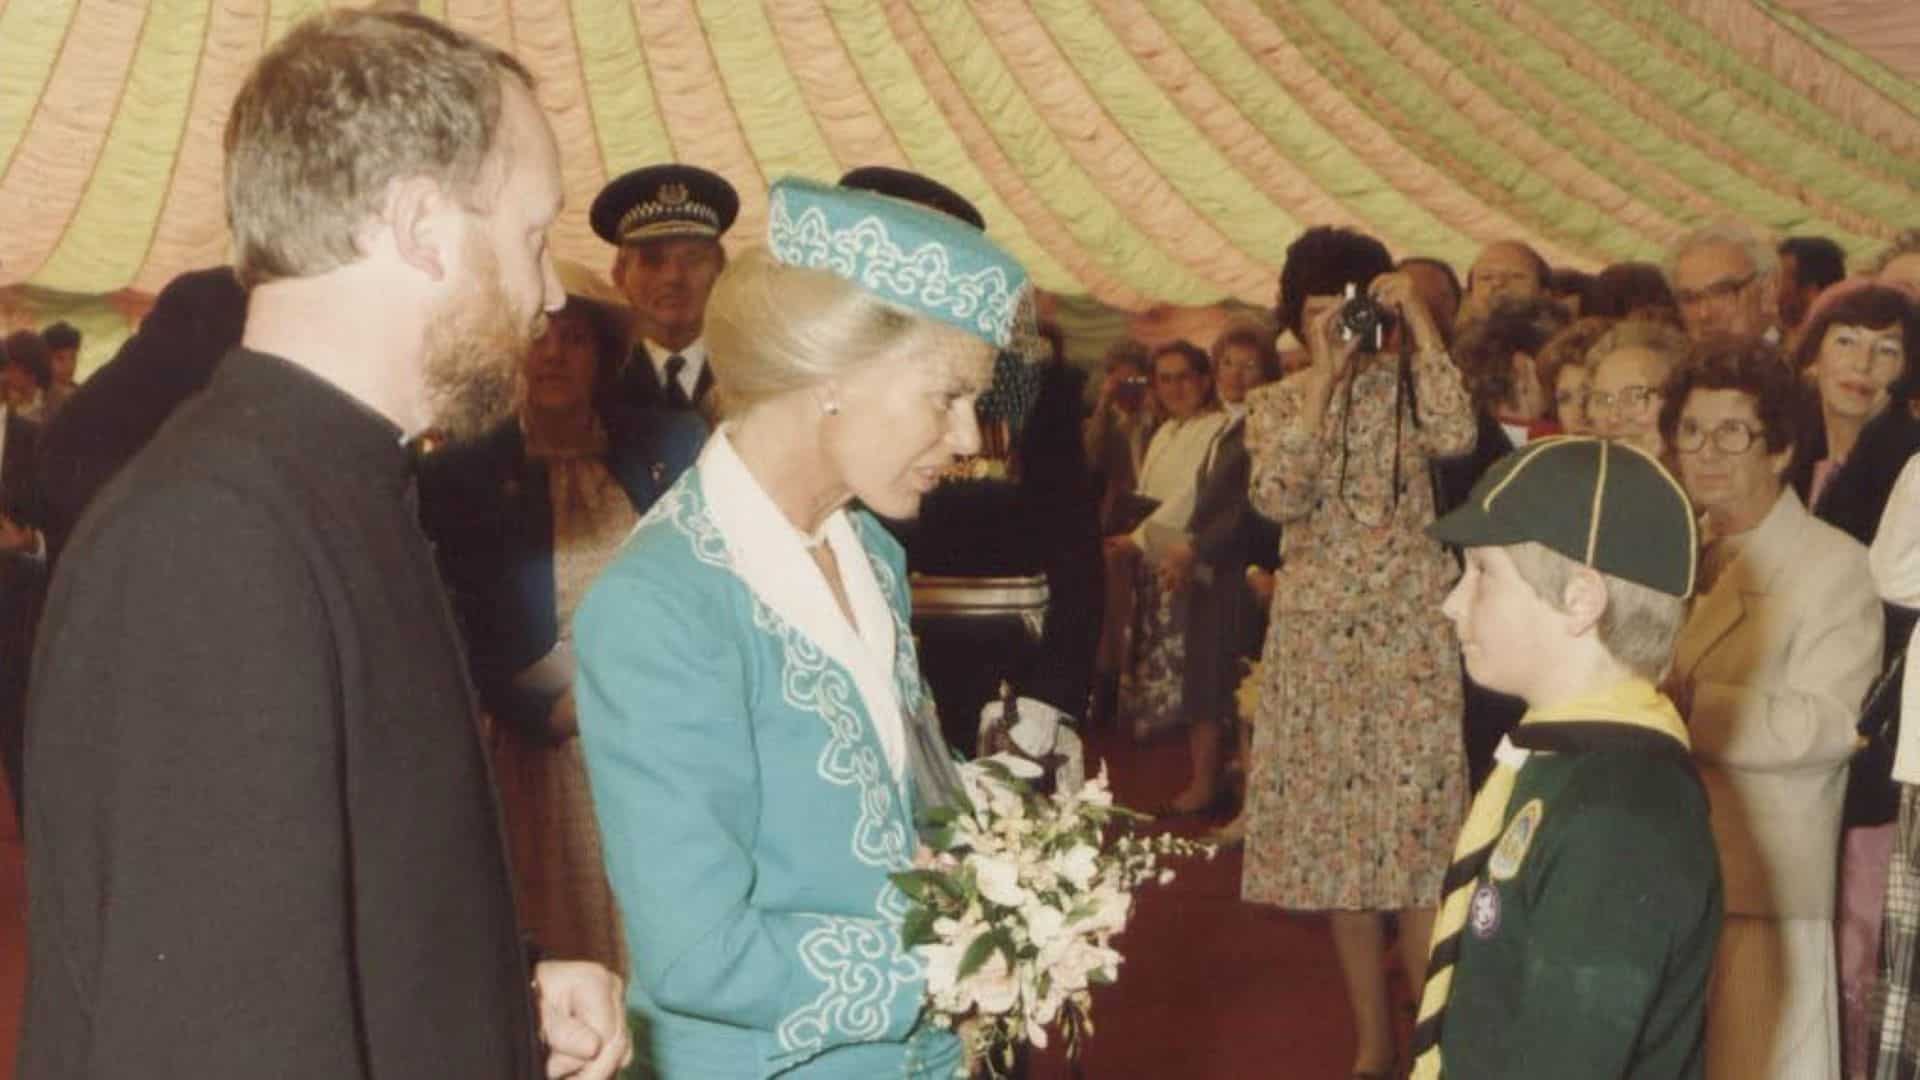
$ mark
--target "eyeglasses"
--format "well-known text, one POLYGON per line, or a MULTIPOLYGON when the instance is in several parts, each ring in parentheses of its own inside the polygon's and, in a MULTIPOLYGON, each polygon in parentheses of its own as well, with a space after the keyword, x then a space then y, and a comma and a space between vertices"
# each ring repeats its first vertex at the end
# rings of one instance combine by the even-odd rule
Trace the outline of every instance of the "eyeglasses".
POLYGON ((1587 405, 1589 398, 1588 392, 1584 390, 1567 390, 1556 392, 1554 401, 1557 407, 1561 409, 1576 407, 1583 408, 1587 405))
POLYGON ((1684 453, 1696 453, 1703 449, 1709 440, 1718 451, 1730 455, 1745 453, 1764 432, 1756 427, 1737 420, 1724 421, 1709 430, 1690 419, 1681 419, 1673 437, 1674 448, 1684 453))
POLYGON ((1630 385, 1616 392, 1590 391, 1586 398, 1587 411, 1591 414, 1612 412, 1616 405, 1620 408, 1632 412, 1637 412, 1645 408, 1649 402, 1661 394, 1657 388, 1644 385, 1630 385))
POLYGON ((1681 307, 1697 307, 1702 305, 1723 303, 1734 298, 1757 278, 1757 272, 1752 272, 1737 278, 1725 278, 1696 290, 1675 289, 1675 299, 1681 307))

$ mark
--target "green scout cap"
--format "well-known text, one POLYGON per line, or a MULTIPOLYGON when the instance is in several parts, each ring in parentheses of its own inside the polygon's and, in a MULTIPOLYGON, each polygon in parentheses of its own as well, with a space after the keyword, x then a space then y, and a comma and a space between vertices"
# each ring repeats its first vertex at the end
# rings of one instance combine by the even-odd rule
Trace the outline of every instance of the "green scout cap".
POLYGON ((1693 591, 1698 543, 1695 513, 1679 482, 1648 453, 1627 444, 1595 438, 1562 436, 1535 441, 1493 464, 1477 483, 1465 503, 1428 527, 1428 533, 1441 541, 1468 548, 1535 542, 1600 572, 1684 598, 1693 591))

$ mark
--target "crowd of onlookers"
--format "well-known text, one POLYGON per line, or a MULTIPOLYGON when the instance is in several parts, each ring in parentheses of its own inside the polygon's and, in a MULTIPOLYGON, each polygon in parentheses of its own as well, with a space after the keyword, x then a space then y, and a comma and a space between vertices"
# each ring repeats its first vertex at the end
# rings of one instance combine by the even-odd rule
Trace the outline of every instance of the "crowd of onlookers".
POLYGON ((1086 434, 1089 461, 1103 475, 1108 589, 1093 713, 1144 736, 1175 717, 1188 727, 1192 779, 1167 811, 1198 812, 1223 804, 1236 776, 1244 798, 1221 838, 1246 844, 1244 896, 1286 908, 1329 911, 1359 1035, 1356 1070, 1381 1075, 1396 1057, 1380 957, 1394 912, 1411 985, 1419 985, 1433 905, 1469 790, 1522 707, 1466 682, 1438 606, 1458 567, 1421 528, 1461 500, 1489 462, 1560 432, 1618 440, 1646 451, 1677 475, 1700 517, 1700 576, 1663 689, 1687 719, 1720 853, 1727 906, 1708 1012, 1709 1076, 1863 1076, 1871 1061, 1912 1060, 1920 1026, 1907 1023, 1917 924, 1911 837, 1896 836, 1896 782, 1920 782, 1920 736, 1899 737, 1900 663, 1913 622, 1906 569, 1920 558, 1920 529, 1894 487, 1920 442, 1920 231, 1909 231, 1851 277, 1839 246, 1816 236, 1770 242, 1744 225, 1720 223, 1682 237, 1663 266, 1625 262, 1592 275, 1555 269, 1519 242, 1487 245, 1460 282, 1442 260, 1392 258, 1375 240, 1343 230, 1311 229, 1288 252, 1273 325, 1235 326, 1208 355, 1185 344, 1110 349, 1086 434), (1370 290, 1397 323, 1377 346, 1338 361, 1340 307, 1370 290), (1220 517, 1221 484, 1240 507, 1235 548, 1194 556, 1220 517), (1233 689, 1257 659, 1257 705, 1237 708, 1233 689), (1207 594, 1225 581, 1267 630, 1207 594), (1119 512, 1142 496, 1153 510, 1138 527, 1119 512), (1224 643, 1240 663, 1205 663, 1224 643))
MULTIPOLYGON (((1055 605, 1088 612, 1082 677, 1054 701, 1066 714, 1142 736, 1179 729, 1190 755, 1189 780, 1163 813, 1232 813, 1217 835, 1246 847, 1244 897, 1289 909, 1328 911, 1359 1035, 1355 1069, 1378 1074, 1397 1058, 1381 956, 1396 933, 1410 985, 1420 985, 1435 898, 1470 794, 1523 707, 1468 681, 1439 603, 1459 572, 1458 556, 1424 534, 1503 455, 1561 433, 1615 439, 1646 451, 1678 476, 1701 518, 1700 578, 1664 689, 1687 718, 1719 845, 1727 908, 1707 1027, 1710 1076, 1861 1076, 1872 1059, 1915 1056, 1920 1031, 1906 1021, 1920 913, 1920 869, 1896 782, 1920 784, 1920 733, 1900 741, 1901 679, 1920 538, 1910 458, 1920 446, 1920 231, 1909 232, 1851 277, 1839 247, 1816 236, 1771 243, 1747 227, 1719 223, 1683 237, 1662 265, 1623 262, 1593 274, 1554 269, 1522 242, 1489 243, 1462 277, 1439 258, 1395 258, 1376 240, 1342 229, 1312 228, 1290 247, 1272 315, 1239 315, 1211 343, 1114 344, 1077 403, 1038 412, 1029 442, 1081 420, 1066 482, 1105 579, 1079 598, 1054 577, 1055 605), (1379 338, 1354 343, 1353 302, 1369 295, 1386 315, 1379 338)), ((509 816, 527 911, 568 952, 624 963, 579 763, 571 692, 544 680, 567 663, 567 619, 585 587, 689 453, 663 450, 662 428, 628 429, 616 401, 643 372, 649 402, 711 420, 701 313, 723 259, 705 239, 657 259, 625 246, 614 270, 630 312, 577 297, 555 316, 526 362, 527 394, 515 421, 458 454, 426 457, 422 509, 468 637, 474 676, 502 742, 531 749, 496 761, 498 777, 530 814, 509 816)), ((32 569, 47 559, 46 480, 31 476, 37 433, 72 397, 79 333, 64 323, 0 341, 0 553, 32 569)), ((5 762, 17 782, 32 574, 9 574, 5 762)), ((197 300, 237 328, 237 286, 197 300)), ((1052 370, 1065 350, 1048 324, 1052 370)))

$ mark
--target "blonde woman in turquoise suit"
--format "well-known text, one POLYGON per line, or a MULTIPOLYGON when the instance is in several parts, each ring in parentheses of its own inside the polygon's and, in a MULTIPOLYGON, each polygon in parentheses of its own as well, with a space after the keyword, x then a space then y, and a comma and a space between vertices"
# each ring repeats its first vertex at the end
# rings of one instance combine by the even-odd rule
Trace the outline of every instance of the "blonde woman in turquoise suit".
POLYGON ((914 655, 902 550, 872 515, 909 519, 951 462, 978 449, 974 401, 989 386, 996 350, 1009 344, 1027 275, 980 231, 903 200, 787 179, 772 186, 767 244, 734 258, 713 291, 706 318, 723 418, 695 465, 655 504, 576 614, 580 727, 613 887, 634 966, 628 998, 640 1052, 634 1075, 696 1080, 742 1077, 849 1078, 951 1077, 962 1063, 962 1046, 925 1011, 923 961, 899 939, 908 902, 887 875, 910 868, 917 848, 916 813, 954 799, 958 784, 914 655))

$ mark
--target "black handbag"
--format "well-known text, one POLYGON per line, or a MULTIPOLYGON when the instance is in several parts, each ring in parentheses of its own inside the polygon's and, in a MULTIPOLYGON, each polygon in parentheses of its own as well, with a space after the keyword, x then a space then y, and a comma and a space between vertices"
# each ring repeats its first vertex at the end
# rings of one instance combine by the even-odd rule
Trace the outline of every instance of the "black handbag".
POLYGON ((1886 664, 1864 698, 1857 730, 1866 741, 1850 761, 1843 807, 1843 825, 1848 828, 1884 825, 1896 819, 1899 801, 1899 784, 1892 778, 1891 771, 1899 735, 1906 638, 1903 634, 1890 662, 1886 664))

